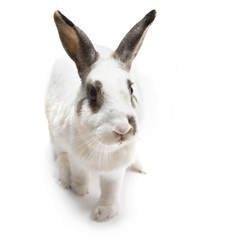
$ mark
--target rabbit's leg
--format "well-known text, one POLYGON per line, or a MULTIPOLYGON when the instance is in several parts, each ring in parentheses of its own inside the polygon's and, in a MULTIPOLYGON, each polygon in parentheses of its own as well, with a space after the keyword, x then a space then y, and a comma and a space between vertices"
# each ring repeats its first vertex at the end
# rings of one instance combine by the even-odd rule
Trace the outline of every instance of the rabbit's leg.
POLYGON ((106 221, 113 217, 113 216, 117 214, 118 210, 118 203, 119 199, 120 191, 122 184, 125 170, 118 173, 119 174, 103 175, 100 178, 100 180, 101 194, 98 205, 95 210, 94 213, 94 219, 98 221, 106 221))
POLYGON ((64 188, 69 188, 70 186, 70 170, 69 165, 68 156, 66 152, 59 152, 57 153, 56 154, 56 177, 57 179, 64 188))
POLYGON ((88 194, 89 192, 90 178, 90 174, 88 171, 81 169, 77 168, 73 165, 71 165, 71 187, 74 192, 78 195, 83 196, 88 194))

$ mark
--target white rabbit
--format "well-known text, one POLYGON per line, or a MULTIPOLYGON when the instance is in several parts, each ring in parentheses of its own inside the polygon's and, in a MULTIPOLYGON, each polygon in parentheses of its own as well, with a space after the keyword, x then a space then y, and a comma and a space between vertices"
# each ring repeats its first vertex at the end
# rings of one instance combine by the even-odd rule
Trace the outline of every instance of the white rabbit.
POLYGON ((107 49, 96 49, 83 31, 77 27, 59 11, 54 12, 54 18, 62 44, 70 58, 59 59, 54 65, 46 96, 46 111, 52 143, 56 156, 56 162, 61 183, 67 188, 71 187, 77 194, 84 195, 89 193, 90 172, 97 172, 100 178, 101 195, 93 217, 98 221, 105 221, 117 214, 119 194, 125 170, 134 163, 136 148, 136 138, 138 133, 140 118, 140 111, 139 100, 135 95, 134 89, 135 81, 130 74, 131 64, 141 46, 147 30, 155 18, 156 11, 152 10, 128 32, 114 52, 107 49))

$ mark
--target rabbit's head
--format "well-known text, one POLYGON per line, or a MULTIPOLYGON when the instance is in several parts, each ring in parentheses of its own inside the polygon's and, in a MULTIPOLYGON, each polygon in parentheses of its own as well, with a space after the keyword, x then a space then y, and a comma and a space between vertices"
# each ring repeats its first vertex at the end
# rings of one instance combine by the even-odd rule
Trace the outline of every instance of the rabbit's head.
POLYGON ((155 18, 156 14, 155 9, 149 13, 128 32, 119 45, 117 49, 107 58, 102 58, 95 49, 92 43, 84 32, 76 26, 59 11, 54 12, 54 18, 62 44, 64 48, 70 57, 75 63, 82 82, 81 88, 79 91, 76 102, 76 115, 79 122, 79 126, 82 135, 89 139, 88 135, 93 137, 99 142, 106 146, 122 146, 134 140, 138 131, 138 101, 134 94, 134 83, 129 74, 132 62, 136 56, 141 46, 147 31, 149 27, 155 18))

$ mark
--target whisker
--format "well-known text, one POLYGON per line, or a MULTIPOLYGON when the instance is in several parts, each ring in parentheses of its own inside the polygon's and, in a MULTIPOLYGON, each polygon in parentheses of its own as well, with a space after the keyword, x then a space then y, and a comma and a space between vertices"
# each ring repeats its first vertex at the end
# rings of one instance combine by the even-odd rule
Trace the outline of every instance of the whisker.
POLYGON ((95 157, 96 159, 96 154, 98 151, 101 145, 101 141, 100 143, 99 140, 97 145, 93 150, 91 147, 91 151, 87 159, 86 160, 86 161, 90 161, 91 160, 95 157))
POLYGON ((107 170, 106 167, 107 166, 108 166, 107 162, 108 164, 108 161, 106 161, 107 149, 107 148, 105 145, 104 151, 104 155, 103 158, 104 156, 103 161, 103 166, 105 170, 107 170))
POLYGON ((78 153, 81 154, 87 149, 91 149, 91 145, 92 145, 98 142, 99 141, 95 138, 92 138, 87 141, 83 143, 85 144, 81 144, 78 148, 76 148, 77 151, 82 150, 78 153))

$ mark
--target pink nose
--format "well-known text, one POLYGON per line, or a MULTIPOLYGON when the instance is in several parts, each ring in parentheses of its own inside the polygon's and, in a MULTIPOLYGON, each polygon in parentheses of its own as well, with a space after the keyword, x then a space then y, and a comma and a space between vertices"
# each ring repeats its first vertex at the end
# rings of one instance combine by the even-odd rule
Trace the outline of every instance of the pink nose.
POLYGON ((120 125, 115 127, 113 131, 119 135, 126 135, 131 129, 132 128, 131 125, 127 124, 125 125, 120 125))

